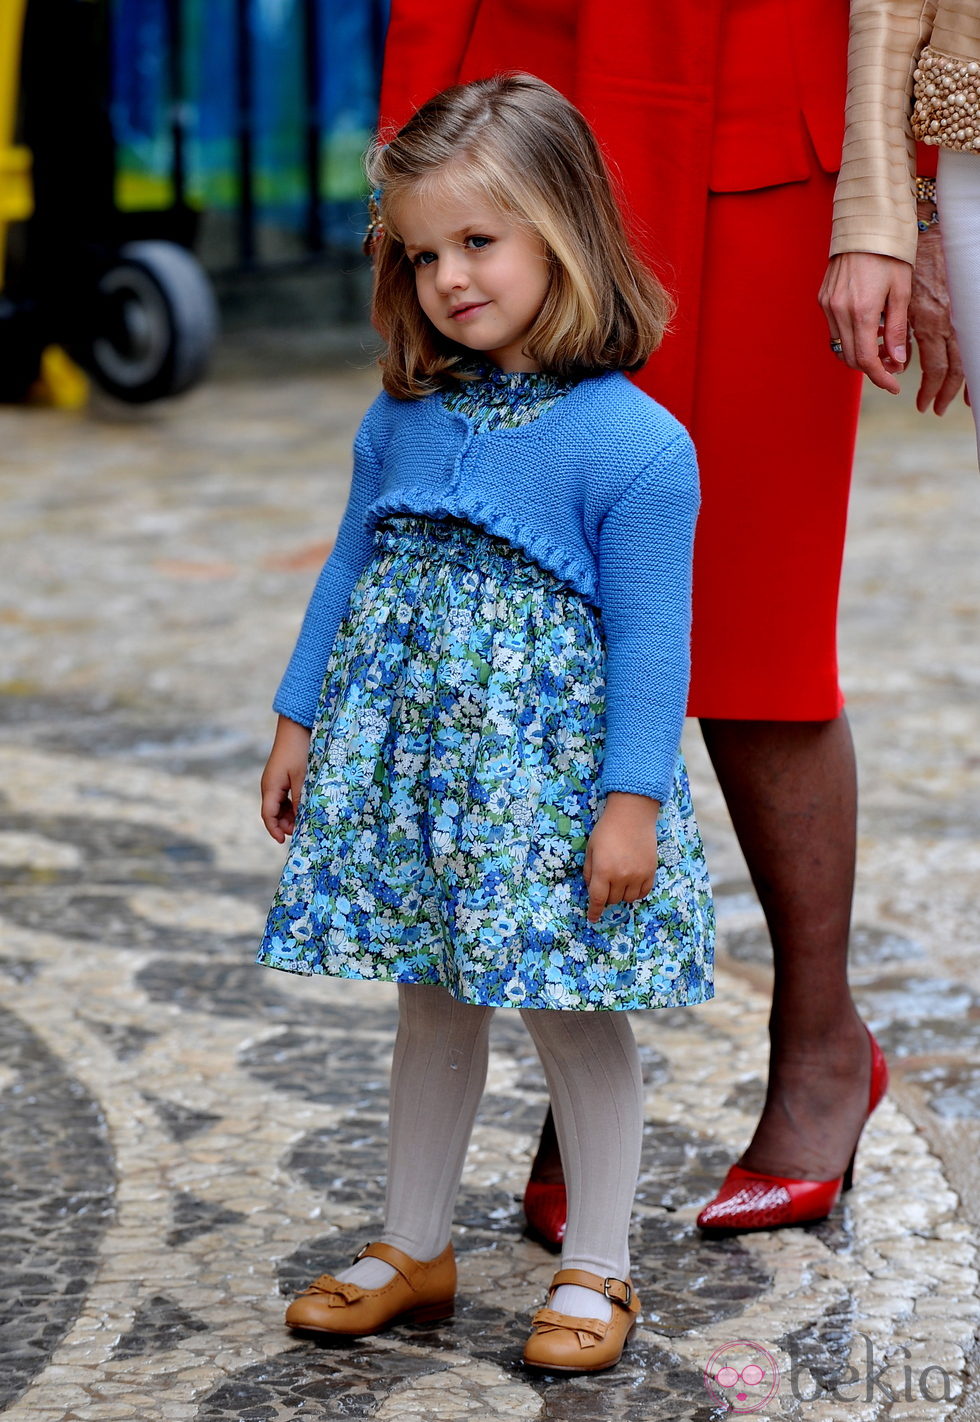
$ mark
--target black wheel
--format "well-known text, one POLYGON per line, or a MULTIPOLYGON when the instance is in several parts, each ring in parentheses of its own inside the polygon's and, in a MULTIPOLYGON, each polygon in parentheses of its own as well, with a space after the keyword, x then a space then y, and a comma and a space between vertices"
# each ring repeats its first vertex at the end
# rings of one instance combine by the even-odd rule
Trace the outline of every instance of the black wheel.
POLYGON ((84 334, 82 350, 74 352, 101 388, 124 402, 137 404, 180 394, 195 385, 205 373, 218 329, 217 309, 211 284, 195 258, 183 247, 164 241, 137 241, 121 248, 116 262, 101 276, 93 304, 91 328, 84 334))

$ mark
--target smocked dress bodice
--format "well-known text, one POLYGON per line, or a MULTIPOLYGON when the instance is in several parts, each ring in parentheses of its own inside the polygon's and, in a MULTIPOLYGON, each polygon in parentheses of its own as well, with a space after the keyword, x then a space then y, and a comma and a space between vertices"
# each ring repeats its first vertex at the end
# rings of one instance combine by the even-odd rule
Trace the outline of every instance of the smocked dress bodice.
POLYGON ((449 411, 464 415, 480 433, 503 428, 515 428, 529 424, 552 407, 574 387, 575 381, 544 372, 505 372, 492 367, 482 369, 473 377, 443 395, 443 403, 449 411))

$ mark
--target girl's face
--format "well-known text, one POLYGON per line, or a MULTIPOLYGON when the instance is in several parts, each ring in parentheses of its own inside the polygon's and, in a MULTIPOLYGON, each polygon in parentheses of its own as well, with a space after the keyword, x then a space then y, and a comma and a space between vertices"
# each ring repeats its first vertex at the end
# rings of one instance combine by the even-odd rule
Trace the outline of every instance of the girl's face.
POLYGON ((469 197, 450 196, 404 197, 397 206, 397 225, 414 272, 419 303, 433 326, 451 341, 484 354, 503 371, 532 371, 540 368, 523 350, 525 340, 542 306, 550 284, 550 268, 545 245, 535 232, 517 223, 476 193, 469 197))

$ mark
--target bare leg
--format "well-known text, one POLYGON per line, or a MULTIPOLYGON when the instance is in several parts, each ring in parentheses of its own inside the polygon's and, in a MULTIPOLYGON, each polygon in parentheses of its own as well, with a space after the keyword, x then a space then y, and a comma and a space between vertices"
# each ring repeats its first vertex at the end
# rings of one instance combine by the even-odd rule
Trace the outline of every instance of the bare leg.
POLYGON ((701 721, 702 733, 768 924, 774 952, 775 982, 770 1027, 771 1048, 768 1092, 762 1116, 741 1164, 754 1171, 801 1179, 830 1179, 844 1172, 867 1110, 870 1064, 867 1037, 853 1003, 847 980, 847 950, 854 876, 856 832, 856 779, 852 741, 845 716, 830 722, 701 721))

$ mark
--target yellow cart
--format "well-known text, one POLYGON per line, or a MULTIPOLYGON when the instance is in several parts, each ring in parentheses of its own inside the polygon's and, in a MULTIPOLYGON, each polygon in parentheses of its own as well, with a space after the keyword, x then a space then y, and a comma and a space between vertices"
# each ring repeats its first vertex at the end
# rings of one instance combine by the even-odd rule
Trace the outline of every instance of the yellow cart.
POLYGON ((172 239, 166 214, 120 214, 115 205, 114 151, 109 114, 109 0, 0 0, 0 399, 21 399, 38 377, 44 350, 61 346, 107 393, 133 404, 180 394, 198 382, 205 372, 217 333, 216 305, 210 282, 188 247, 172 239))
POLYGON ((6 0, 6 4, 0 7, 0 275, 5 270, 7 229, 10 223, 25 221, 31 214, 33 206, 30 176, 31 161, 29 149, 15 143, 16 105, 23 23, 23 0, 6 0))

